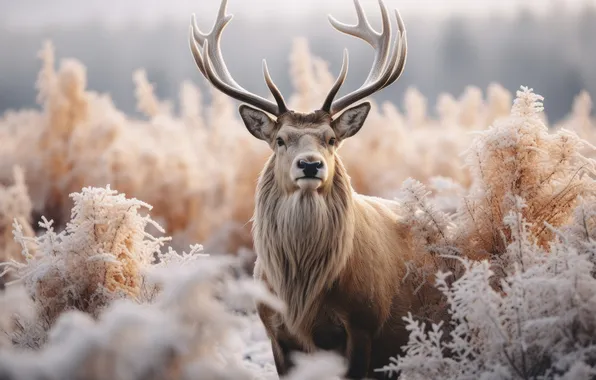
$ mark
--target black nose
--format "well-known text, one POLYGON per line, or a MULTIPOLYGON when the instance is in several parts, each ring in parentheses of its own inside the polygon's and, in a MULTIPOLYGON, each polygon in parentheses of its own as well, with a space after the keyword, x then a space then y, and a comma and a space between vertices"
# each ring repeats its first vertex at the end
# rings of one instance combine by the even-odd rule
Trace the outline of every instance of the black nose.
POLYGON ((298 168, 303 170, 304 175, 307 177, 316 177, 317 171, 323 167, 323 162, 321 161, 308 162, 305 160, 299 160, 297 166, 298 164, 298 168))

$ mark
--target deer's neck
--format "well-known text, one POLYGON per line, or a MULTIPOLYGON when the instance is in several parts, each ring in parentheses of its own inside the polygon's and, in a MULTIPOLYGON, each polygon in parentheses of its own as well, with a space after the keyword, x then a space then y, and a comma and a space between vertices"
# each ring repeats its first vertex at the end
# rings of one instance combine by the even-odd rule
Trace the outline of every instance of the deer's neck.
POLYGON ((343 269, 352 250, 354 231, 354 219, 352 191, 348 176, 340 160, 336 157, 336 167, 332 187, 324 193, 305 193, 298 191, 289 195, 284 193, 276 184, 273 168, 273 160, 269 161, 259 180, 253 228, 255 246, 261 267, 277 296, 286 302, 288 309, 286 318, 289 329, 300 329, 310 324, 316 310, 315 303, 320 296, 335 280, 343 269))

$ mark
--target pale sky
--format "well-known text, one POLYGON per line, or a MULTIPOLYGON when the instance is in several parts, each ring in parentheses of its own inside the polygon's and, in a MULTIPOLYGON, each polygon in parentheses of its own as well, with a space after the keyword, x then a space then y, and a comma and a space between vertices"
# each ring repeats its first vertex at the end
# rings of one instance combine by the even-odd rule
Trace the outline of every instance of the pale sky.
MULTIPOLYGON (((94 19, 120 24, 132 21, 150 23, 165 19, 187 19, 192 12, 211 18, 215 14, 220 0, 0 0, 0 23, 12 27, 26 27, 39 25, 83 23, 94 19)), ((555 3, 561 4, 571 9, 579 9, 582 4, 589 3, 596 4, 596 0, 384 0, 390 8, 397 8, 406 16, 413 13, 435 15, 450 15, 454 13, 474 15, 482 15, 493 12, 509 14, 521 8, 526 8, 541 12, 548 10, 555 3)), ((305 12, 317 9, 323 15, 332 12, 353 12, 352 0, 229 0, 229 12, 246 19, 276 16, 297 17, 305 12)), ((360 0, 366 8, 377 8, 377 0, 360 0)))

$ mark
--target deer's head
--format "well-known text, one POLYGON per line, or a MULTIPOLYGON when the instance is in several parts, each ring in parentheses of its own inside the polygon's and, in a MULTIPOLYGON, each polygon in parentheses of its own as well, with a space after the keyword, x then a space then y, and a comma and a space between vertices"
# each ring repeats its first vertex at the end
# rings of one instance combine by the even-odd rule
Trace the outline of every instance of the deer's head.
POLYGON ((358 0, 354 0, 358 18, 357 25, 346 25, 329 16, 330 24, 340 32, 362 39, 375 49, 375 57, 368 77, 360 88, 336 100, 336 96, 346 77, 348 69, 348 51, 344 50, 342 67, 339 75, 329 92, 321 108, 310 113, 300 113, 289 110, 281 93, 270 77, 266 62, 263 60, 263 72, 266 83, 276 102, 263 98, 244 89, 232 78, 224 62, 220 47, 221 34, 233 16, 226 14, 227 0, 222 1, 216 22, 210 34, 200 32, 193 14, 190 31, 190 48, 199 70, 212 85, 229 96, 246 104, 240 106, 239 111, 246 128, 254 137, 266 141, 274 152, 275 179, 284 190, 291 192, 298 190, 313 191, 330 186, 335 172, 336 152, 342 141, 356 134, 362 127, 370 109, 370 103, 366 102, 353 106, 352 105, 395 82, 404 70, 407 54, 407 46, 404 24, 397 10, 395 14, 398 30, 395 38, 388 11, 382 0, 379 0, 383 25, 381 33, 376 32, 370 25, 358 0))

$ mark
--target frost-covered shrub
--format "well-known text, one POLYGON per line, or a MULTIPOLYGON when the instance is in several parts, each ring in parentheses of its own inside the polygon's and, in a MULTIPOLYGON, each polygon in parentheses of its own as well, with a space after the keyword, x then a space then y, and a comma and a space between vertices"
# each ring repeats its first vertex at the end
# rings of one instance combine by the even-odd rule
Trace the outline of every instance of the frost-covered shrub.
POLYGON ((572 109, 569 115, 555 127, 559 129, 567 129, 575 131, 580 137, 593 144, 596 142, 596 120, 593 116, 593 103, 590 95, 587 91, 583 91, 575 97, 572 109))
POLYGON ((64 311, 50 329, 46 343, 37 350, 0 350, 0 377, 4 379, 98 379, 123 380, 144 379, 255 379, 254 368, 243 361, 246 348, 237 338, 251 321, 237 312, 253 305, 248 301, 266 294, 248 278, 236 279, 233 275, 234 261, 215 258, 193 257, 182 260, 178 257, 150 271, 149 280, 161 289, 151 302, 128 297, 112 301, 96 318, 87 313, 78 310, 64 311))
MULTIPOLYGON (((581 254, 569 244, 565 234, 558 235, 549 249, 545 250, 531 238, 532 225, 524 220, 520 212, 511 211, 505 219, 512 232, 511 240, 505 251, 511 265, 501 277, 499 290, 492 286, 494 274, 488 261, 475 262, 464 259, 465 273, 450 285, 447 281, 451 273, 438 274, 437 285, 447 299, 451 320, 447 329, 442 323, 427 326, 411 316, 406 319, 410 333, 405 356, 394 360, 385 370, 400 371, 403 379, 589 379, 596 377, 596 280, 592 274, 594 263, 587 254, 581 254)), ((526 207, 521 199, 516 199, 518 210, 526 207)))
POLYGON ((503 226, 503 219, 514 207, 516 197, 522 197, 528 206, 523 209, 524 218, 533 225, 533 234, 541 245, 546 245, 552 238, 552 232, 546 225, 561 226, 569 222, 579 197, 592 197, 596 189, 594 180, 590 176, 594 171, 595 161, 581 154, 586 142, 570 131, 562 130, 550 133, 541 116, 543 110, 542 97, 533 93, 531 89, 523 87, 518 93, 509 117, 498 119, 492 127, 478 133, 466 155, 466 161, 471 171, 473 181, 468 195, 464 198, 458 221, 460 227, 458 244, 468 256, 483 257, 500 254, 505 251, 505 240, 501 234, 509 235, 509 230, 503 226))
MULTIPOLYGON (((592 262, 596 263, 596 203, 591 199, 581 199, 579 204, 574 211, 572 223, 562 227, 566 238, 566 242, 581 254, 587 255, 592 262)), ((595 267, 592 274, 596 277, 596 269, 595 267)))
POLYGON ((0 290, 0 352, 12 348, 13 343, 13 332, 17 331, 22 325, 22 320, 32 319, 34 309, 32 300, 28 296, 23 287, 10 287, 0 290))
MULTIPOLYGON (((10 260, 22 260, 21 250, 19 244, 14 241, 12 230, 12 224, 15 219, 22 225, 22 233, 26 236, 33 237, 34 233, 31 227, 31 216, 32 206, 23 172, 20 167, 13 167, 13 173, 14 183, 10 185, 4 186, 0 183, 0 263, 10 260)), ((3 271, 0 268, 0 285, 3 280, 1 275, 3 271)), ((32 246, 27 249, 33 249, 32 246)))
MULTIPOLYGON (((135 199, 128 199, 108 187, 104 188, 84 188, 81 193, 71 194, 74 201, 71 220, 62 232, 55 232, 51 222, 44 218, 40 225, 46 231, 36 238, 24 235, 22 225, 16 220, 14 224, 15 239, 22 244, 24 263, 14 261, 2 264, 23 283, 30 297, 34 300, 39 321, 45 331, 64 310, 75 309, 97 316, 102 309, 115 299, 125 297, 142 300, 151 289, 146 288, 143 268, 151 263, 167 238, 156 238, 144 230, 150 225, 163 232, 159 226, 148 217, 140 214, 140 209, 151 207, 135 199), (35 254, 29 250, 30 244, 35 246, 35 254)), ((27 340, 26 346, 37 345, 27 340)), ((34 340, 44 337, 30 337, 34 340)))
POLYGON ((397 196, 399 203, 403 223, 409 226, 413 242, 417 250, 423 251, 427 247, 431 248, 436 245, 444 245, 450 242, 451 235, 453 228, 453 221, 447 214, 438 210, 429 197, 431 194, 422 183, 409 177, 403 184, 397 196))

